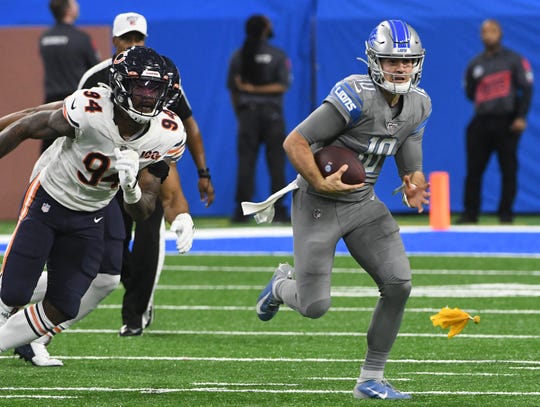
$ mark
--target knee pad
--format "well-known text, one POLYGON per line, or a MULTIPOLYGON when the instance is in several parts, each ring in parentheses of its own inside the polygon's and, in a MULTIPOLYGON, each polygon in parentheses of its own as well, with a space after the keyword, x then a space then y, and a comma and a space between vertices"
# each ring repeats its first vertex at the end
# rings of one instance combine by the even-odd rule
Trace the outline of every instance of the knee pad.
POLYGON ((324 299, 322 300, 316 301, 310 304, 305 308, 301 309, 301 314, 306 317, 310 318, 315 319, 322 317, 329 309, 331 304, 331 299, 324 299))
POLYGON ((120 279, 120 275, 114 275, 98 273, 96 277, 92 282, 87 291, 81 299, 79 310, 76 316, 63 324, 64 330, 83 318, 92 311, 97 308, 100 302, 106 297, 119 285, 120 279))
POLYGON ((89 289, 97 289, 103 294, 103 298, 115 289, 116 289, 120 282, 120 275, 114 275, 102 273, 98 273, 95 279, 93 280, 89 289))

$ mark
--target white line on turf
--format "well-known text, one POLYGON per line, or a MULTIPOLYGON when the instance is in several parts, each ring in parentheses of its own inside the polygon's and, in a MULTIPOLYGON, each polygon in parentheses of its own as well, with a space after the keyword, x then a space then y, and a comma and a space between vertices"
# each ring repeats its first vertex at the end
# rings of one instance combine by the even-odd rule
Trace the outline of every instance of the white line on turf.
MULTIPOLYGON (((540 270, 535 270, 526 271, 524 270, 461 270, 439 269, 412 269, 413 275, 488 275, 511 276, 540 276, 540 270)), ((164 265, 163 270, 174 271, 207 272, 232 272, 267 273, 273 273, 275 267, 271 266, 267 267, 233 266, 209 266, 187 265, 164 265)), ((351 274, 366 273, 360 267, 353 268, 336 267, 332 269, 332 273, 337 274, 351 274)))
MULTIPOLYGON (((229 363, 233 362, 246 363, 272 362, 277 363, 358 363, 363 361, 359 359, 317 358, 268 358, 263 357, 255 358, 221 357, 203 357, 181 356, 116 356, 112 355, 100 356, 76 356, 54 355, 60 359, 73 360, 119 360, 142 361, 156 362, 167 361, 196 361, 229 363)), ((511 365, 540 366, 540 360, 516 360, 494 359, 424 359, 389 359, 387 363, 408 364, 453 364, 476 365, 497 365, 506 364, 511 365)), ((0 356, 0 359, 15 359, 18 357, 14 355, 12 356, 0 356)), ((0 390, 5 389, 2 386, 0 390)))
MULTIPOLYGON (((330 337, 365 337, 367 333, 357 332, 305 332, 283 331, 211 331, 189 330, 157 330, 149 328, 145 331, 145 335, 194 335, 239 336, 282 336, 289 337, 293 336, 310 337, 317 337, 321 336, 330 337)), ((499 340, 515 339, 520 340, 536 340, 540 339, 540 335, 518 335, 484 334, 460 334, 460 338, 499 340)), ((118 331, 114 329, 70 329, 62 332, 69 334, 118 334, 118 331)), ((446 333, 399 333, 399 337, 420 338, 428 338, 447 337, 446 333)))
MULTIPOLYGON (((192 306, 184 305, 154 305, 154 309, 159 310, 184 311, 247 311, 252 312, 255 308, 252 306, 219 306, 197 305, 192 306)), ((527 315, 535 315, 540 314, 540 310, 534 309, 510 309, 506 310, 502 309, 467 309, 468 312, 476 313, 489 314, 527 315)), ((328 312, 373 312, 373 307, 332 307, 328 312)), ((440 308, 407 308, 406 313, 424 313, 439 312, 440 308)), ((100 309, 120 309, 123 307, 119 304, 102 304, 97 307, 100 309)), ((294 311, 292 309, 284 308, 279 311, 292 312, 294 311)))

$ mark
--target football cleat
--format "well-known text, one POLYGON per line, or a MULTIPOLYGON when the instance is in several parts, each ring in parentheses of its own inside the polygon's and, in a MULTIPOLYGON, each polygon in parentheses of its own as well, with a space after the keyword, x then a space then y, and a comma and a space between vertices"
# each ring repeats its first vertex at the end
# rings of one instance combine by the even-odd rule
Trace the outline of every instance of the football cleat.
POLYGON ((274 289, 275 285, 279 280, 288 279, 292 279, 293 269, 289 264, 285 263, 279 265, 275 271, 270 281, 260 294, 257 300, 256 311, 260 320, 264 321, 268 321, 274 317, 278 311, 280 306, 283 302, 279 300, 275 297, 274 289))
POLYGON ((119 336, 123 337, 136 336, 141 336, 143 333, 143 328, 133 328, 126 325, 123 325, 120 330, 119 332, 119 336))
POLYGON ((42 367, 46 367, 63 366, 63 362, 59 359, 51 358, 44 344, 36 342, 32 342, 29 344, 23 345, 15 348, 14 353, 26 361, 31 362, 35 366, 42 367))
POLYGON ((355 398, 363 399, 367 398, 378 399, 385 399, 389 400, 394 399, 410 399, 411 395, 401 392, 396 389, 385 380, 378 380, 372 379, 360 383, 355 386, 353 393, 355 398))
POLYGON ((142 321, 143 329, 145 329, 149 327, 153 321, 154 320, 154 316, 153 305, 149 305, 145 312, 143 313, 142 317, 142 321))

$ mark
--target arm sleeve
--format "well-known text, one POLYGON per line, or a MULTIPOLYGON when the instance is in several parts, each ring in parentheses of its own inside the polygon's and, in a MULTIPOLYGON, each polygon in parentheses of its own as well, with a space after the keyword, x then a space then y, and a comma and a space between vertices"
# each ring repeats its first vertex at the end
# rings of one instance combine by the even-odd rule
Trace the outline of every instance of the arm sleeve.
POLYGON ((181 95, 178 99, 177 104, 170 109, 177 114, 182 121, 186 120, 193 115, 192 110, 184 90, 185 89, 181 88, 181 95))
POLYGON ((422 143, 424 128, 422 127, 419 131, 409 136, 396 153, 395 160, 399 176, 402 177, 407 174, 417 171, 423 171, 423 166, 422 164, 423 160, 422 143))
POLYGON ((170 167, 166 162, 162 160, 151 164, 147 167, 149 172, 157 178, 161 179, 162 184, 167 177, 169 173, 169 169, 170 167))

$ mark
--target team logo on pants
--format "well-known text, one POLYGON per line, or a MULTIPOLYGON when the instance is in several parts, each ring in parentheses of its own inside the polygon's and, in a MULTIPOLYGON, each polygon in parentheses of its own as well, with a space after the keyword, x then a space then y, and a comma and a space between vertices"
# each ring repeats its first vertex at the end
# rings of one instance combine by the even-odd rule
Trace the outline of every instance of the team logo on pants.
POLYGON ((46 203, 43 203, 41 209, 43 213, 45 213, 49 212, 50 208, 51 208, 50 204, 46 203))
POLYGON ((312 214, 313 218, 316 220, 320 219, 322 215, 322 211, 319 209, 313 209, 312 214))

